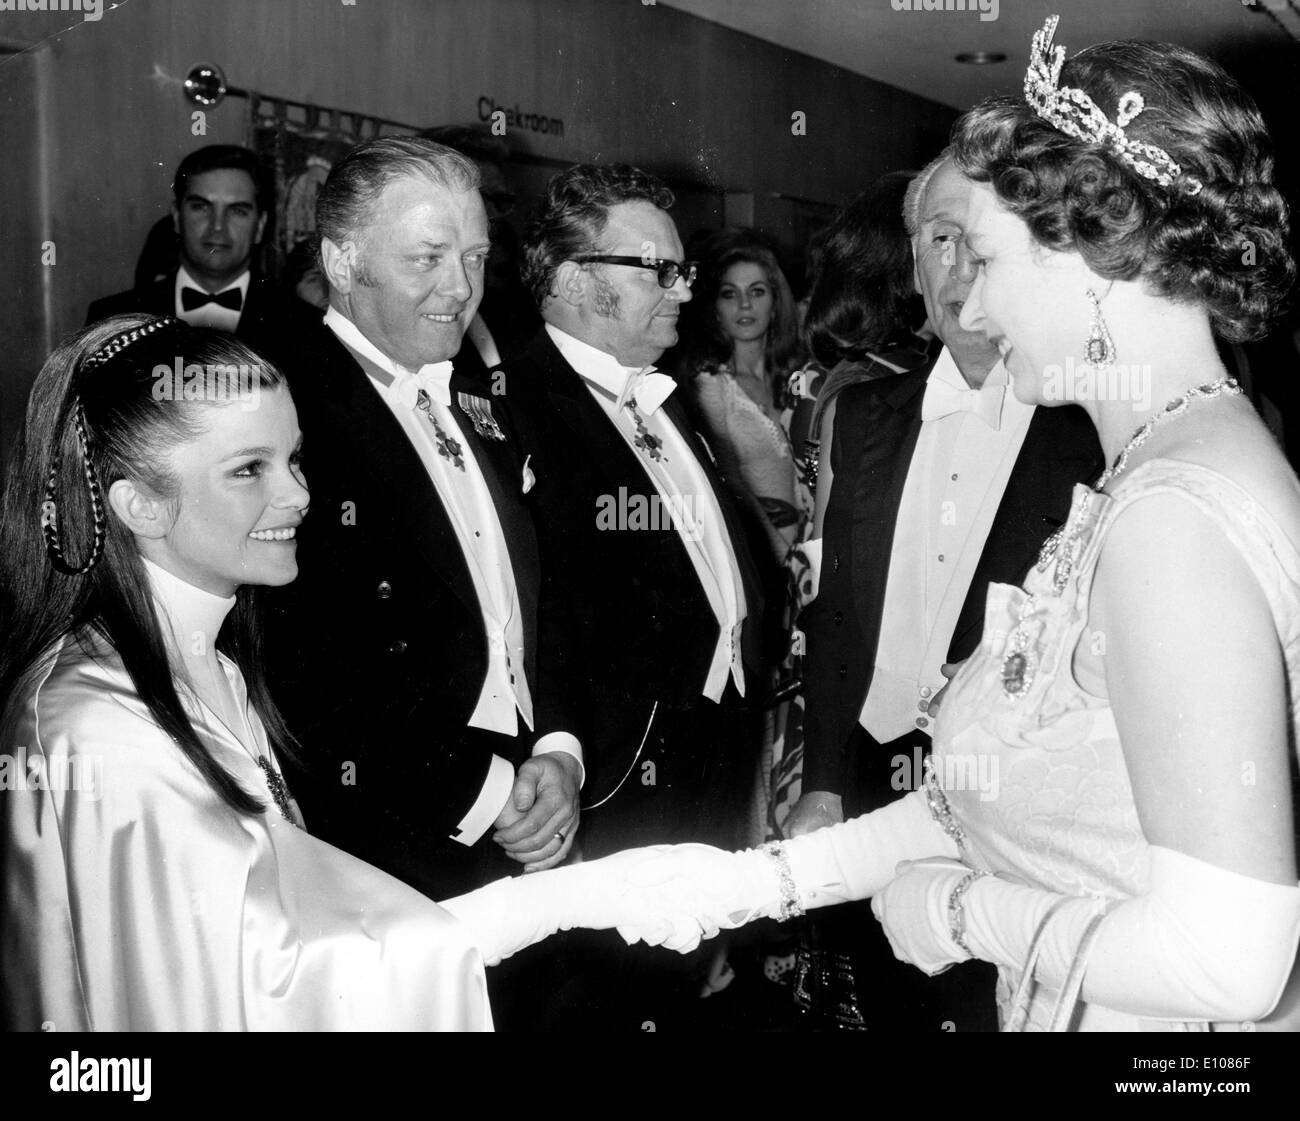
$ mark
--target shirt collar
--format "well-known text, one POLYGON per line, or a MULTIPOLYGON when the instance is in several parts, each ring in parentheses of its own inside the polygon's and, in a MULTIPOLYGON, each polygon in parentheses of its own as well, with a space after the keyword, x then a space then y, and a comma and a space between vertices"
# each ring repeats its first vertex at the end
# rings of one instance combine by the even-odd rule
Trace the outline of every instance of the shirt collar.
POLYGON ((1001 358, 991 370, 981 388, 1010 387, 1010 378, 1001 358))
POLYGON ((366 337, 357 325, 331 303, 323 319, 324 324, 333 332, 338 339, 351 349, 362 355, 392 379, 409 372, 395 363, 366 337))
MULTIPOLYGON (((966 391, 972 388, 966 381, 949 349, 945 346, 941 351, 927 379, 942 382, 959 391, 966 391)), ((1008 386, 1008 374, 1000 357, 990 371, 979 391, 1008 386)))
POLYGON ((641 368, 623 367, 614 356, 570 335, 552 324, 546 323, 545 329, 565 360, 583 377, 616 399, 621 398, 630 378, 641 372, 641 368))
POLYGON ((936 420, 952 414, 952 409, 942 407, 939 403, 948 395, 958 395, 967 402, 961 413, 976 414, 994 431, 1001 431, 1007 419, 1007 399, 1015 395, 1008 392, 1008 375, 1001 358, 996 362, 979 388, 973 388, 967 383, 948 348, 944 347, 926 380, 926 391, 922 401, 922 417, 924 422, 927 416, 927 402, 934 398, 937 410, 936 420))
POLYGON ((346 315, 331 304, 323 320, 341 342, 364 360, 363 368, 372 381, 408 406, 415 407, 420 389, 443 405, 450 407, 450 384, 453 373, 453 364, 451 360, 425 364, 417 371, 412 371, 394 362, 368 339, 346 315))

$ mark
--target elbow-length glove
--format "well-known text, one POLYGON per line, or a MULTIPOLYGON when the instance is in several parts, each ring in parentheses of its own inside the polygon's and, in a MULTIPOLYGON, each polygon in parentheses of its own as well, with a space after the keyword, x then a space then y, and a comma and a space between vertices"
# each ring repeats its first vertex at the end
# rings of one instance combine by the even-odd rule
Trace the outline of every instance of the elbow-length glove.
POLYGON ((971 956, 954 939, 950 899, 969 869, 946 862, 922 861, 902 869, 898 878, 873 898, 873 907, 898 957, 932 974, 970 956, 1020 970, 1036 933, 1044 923, 1035 973, 1036 981, 1058 992, 1065 983, 1081 941, 1092 919, 1104 911, 1084 974, 1082 997, 1087 1002, 1148 1019, 1226 1021, 1252 1021, 1264 1018, 1276 1004, 1289 976, 1300 935, 1300 887, 1271 883, 1235 873, 1170 849, 1151 847, 1150 888, 1143 896, 1116 902, 1097 897, 1068 898, 1057 893, 986 875, 972 881, 961 902, 963 937, 971 956))
POLYGON ((871 814, 782 843, 783 860, 762 849, 733 852, 692 844, 628 850, 599 860, 497 882, 442 904, 469 927, 490 965, 558 931, 578 927, 616 929, 629 944, 638 940, 687 952, 703 939, 761 917, 784 918, 800 910, 868 897, 893 879, 898 862, 930 856, 956 856, 956 846, 931 817, 923 792, 915 792, 871 814))

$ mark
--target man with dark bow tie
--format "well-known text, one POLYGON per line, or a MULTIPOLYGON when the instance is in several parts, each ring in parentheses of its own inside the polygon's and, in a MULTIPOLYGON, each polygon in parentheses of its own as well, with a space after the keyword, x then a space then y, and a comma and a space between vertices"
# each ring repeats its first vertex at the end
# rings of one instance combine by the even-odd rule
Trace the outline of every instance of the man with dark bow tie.
POLYGON ((505 368, 509 412, 535 468, 544 574, 573 606, 592 708, 583 850, 588 857, 635 844, 694 840, 736 844, 754 780, 764 682, 757 670, 762 602, 755 571, 738 519, 705 444, 692 428, 672 379, 652 365, 677 339, 678 314, 695 276, 668 211, 673 195, 658 180, 628 165, 579 165, 556 176, 526 234, 524 277, 538 303, 545 326, 525 353, 505 368))
MULTIPOLYGON (((1017 400, 997 349, 981 334, 964 331, 957 321, 977 268, 962 238, 971 184, 945 155, 931 163, 909 186, 904 206, 917 290, 924 300, 929 328, 944 345, 930 367, 850 385, 830 405, 822 430, 833 434, 823 448, 817 501, 823 518, 817 595, 797 621, 806 643, 803 793, 784 826, 789 837, 832 825, 890 802, 921 783, 920 760, 929 749, 936 699, 946 684, 945 665, 966 659, 980 643, 988 584, 1021 582, 1043 542, 1068 514, 1074 484, 1095 477, 1103 465, 1095 430, 1078 406, 1038 410, 1017 400)), ((895 960, 881 930, 862 905, 852 904, 857 991, 867 1026, 941 1030, 994 1029, 991 969, 969 962, 934 980, 895 960)))
POLYGON ((312 493, 311 512, 300 533, 299 579, 273 597, 267 657, 277 699, 304 747, 292 784, 312 832, 402 878, 435 898, 445 898, 517 868, 543 869, 565 859, 577 834, 584 761, 565 692, 563 611, 551 611, 542 591, 536 537, 525 497, 534 473, 517 453, 507 417, 486 388, 457 378, 451 363, 481 297, 489 233, 475 165, 461 155, 426 139, 387 138, 360 144, 335 165, 316 199, 322 270, 330 288, 330 305, 320 329, 299 341, 289 374, 304 436, 304 471, 312 493))
POLYGON ((180 260, 167 274, 149 285, 97 300, 88 308, 87 325, 113 315, 137 312, 181 318, 191 324, 228 331, 273 358, 293 346, 293 338, 320 314, 258 272, 252 264, 256 247, 261 243, 274 201, 267 175, 250 149, 231 145, 212 145, 193 151, 182 160, 173 179, 172 217, 180 260))

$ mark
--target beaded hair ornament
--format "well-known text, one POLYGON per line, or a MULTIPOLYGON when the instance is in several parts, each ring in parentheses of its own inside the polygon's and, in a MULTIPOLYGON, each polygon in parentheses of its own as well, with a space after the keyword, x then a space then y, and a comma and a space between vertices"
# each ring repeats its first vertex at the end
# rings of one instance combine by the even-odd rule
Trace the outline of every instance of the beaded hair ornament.
POLYGON ((1081 140, 1104 144, 1140 175, 1165 187, 1171 187, 1180 179, 1187 194, 1194 196, 1202 190, 1201 180, 1184 174, 1180 165, 1163 149, 1128 138, 1123 129, 1145 109, 1144 98, 1135 90, 1128 91, 1119 100, 1114 123, 1083 90, 1072 87, 1059 88, 1059 78, 1065 59, 1065 47, 1051 45, 1060 16, 1052 15, 1033 36, 1029 64, 1024 83, 1025 99, 1038 115, 1062 132, 1081 140))
MULTIPOLYGON (((55 496, 62 458, 61 440, 55 441, 52 453, 51 466, 42 502, 40 523, 50 561, 56 570, 66 575, 80 575, 89 572, 102 559, 106 539, 107 519, 100 486, 91 458, 92 443, 86 424, 84 409, 79 394, 74 394, 71 411, 90 500, 93 526, 93 540, 91 550, 86 560, 80 564, 74 564, 65 557, 58 522, 58 505, 55 496)), ((136 341, 165 328, 181 324, 174 316, 154 320, 130 331, 117 335, 83 361, 77 375, 107 363, 136 341)))

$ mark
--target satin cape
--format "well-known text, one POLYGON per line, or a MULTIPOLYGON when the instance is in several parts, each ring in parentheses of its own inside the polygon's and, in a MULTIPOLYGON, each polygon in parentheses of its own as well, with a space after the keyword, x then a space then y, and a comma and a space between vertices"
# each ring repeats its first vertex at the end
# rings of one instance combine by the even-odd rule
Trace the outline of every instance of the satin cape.
MULTIPOLYGON (((0 1014, 9 1030, 491 1030, 482 956, 460 923, 438 905, 392 877, 308 834, 294 804, 289 821, 276 806, 261 768, 236 737, 205 707, 194 707, 194 727, 221 765, 268 807, 261 815, 243 815, 226 806, 152 719, 111 646, 86 633, 63 640, 41 665, 32 686, 10 704, 0 759, 0 1014)), ((242 678, 233 663, 223 661, 263 756, 274 760, 261 723, 249 708, 242 678)))

